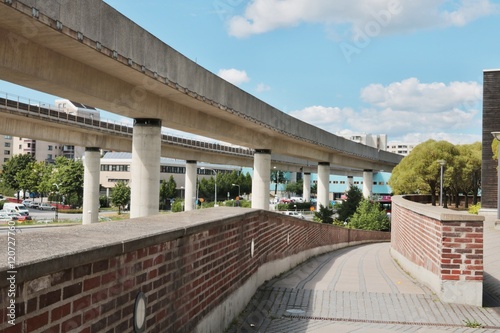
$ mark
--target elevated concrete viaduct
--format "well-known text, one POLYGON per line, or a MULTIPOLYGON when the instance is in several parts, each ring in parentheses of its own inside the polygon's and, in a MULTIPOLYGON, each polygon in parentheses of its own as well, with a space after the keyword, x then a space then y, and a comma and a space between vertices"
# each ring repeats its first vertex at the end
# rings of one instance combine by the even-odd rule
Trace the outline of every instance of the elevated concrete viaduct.
MULTIPOLYGON (((142 129, 135 132, 133 146, 137 145, 132 164, 137 176, 131 184, 133 194, 131 217, 154 215, 158 208, 156 188, 159 182, 159 173, 153 172, 162 150, 158 147, 149 147, 152 141, 159 145, 160 125, 255 149, 254 166, 253 201, 253 208, 268 209, 268 189, 271 165, 271 152, 306 160, 321 164, 319 178, 325 179, 331 165, 359 170, 369 176, 372 170, 391 170, 400 161, 401 156, 382 151, 346 140, 290 116, 248 94, 198 65, 170 47, 100 0, 68 1, 7 0, 0 3, 0 79, 62 97, 135 119, 135 124, 142 129)), ((327 205, 328 186, 322 182, 317 204, 327 205)))

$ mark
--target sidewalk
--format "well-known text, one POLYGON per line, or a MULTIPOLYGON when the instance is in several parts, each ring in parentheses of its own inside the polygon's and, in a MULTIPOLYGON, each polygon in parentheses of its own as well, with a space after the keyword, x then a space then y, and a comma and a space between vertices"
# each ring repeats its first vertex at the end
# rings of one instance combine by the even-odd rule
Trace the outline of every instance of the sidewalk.
POLYGON ((421 333, 456 332, 500 332, 500 231, 494 229, 495 217, 487 216, 484 229, 485 241, 485 256, 484 307, 477 307, 445 303, 440 301, 430 290, 413 279, 400 268, 390 255, 390 243, 371 244, 342 249, 314 258, 260 287, 238 322, 229 329, 227 333, 253 332, 284 333, 373 332, 417 332, 421 333), (480 324, 483 328, 472 328, 474 323, 480 324))

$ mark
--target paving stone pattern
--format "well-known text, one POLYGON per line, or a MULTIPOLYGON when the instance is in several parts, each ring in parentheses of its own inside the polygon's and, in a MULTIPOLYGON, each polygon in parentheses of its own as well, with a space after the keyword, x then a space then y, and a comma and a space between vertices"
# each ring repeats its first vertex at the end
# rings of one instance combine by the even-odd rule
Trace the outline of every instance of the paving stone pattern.
POLYGON ((288 333, 367 332, 412 332, 425 333, 452 332, 500 332, 500 231, 494 228, 495 218, 487 215, 484 228, 485 258, 484 307, 478 307, 446 303, 442 301, 426 287, 415 280, 400 268, 391 256, 389 243, 379 243, 346 248, 313 258, 292 270, 268 282, 261 286, 237 321, 228 329, 226 333, 244 333, 248 332, 271 333, 284 332, 288 333), (479 323, 481 327, 469 327, 474 323, 479 323))

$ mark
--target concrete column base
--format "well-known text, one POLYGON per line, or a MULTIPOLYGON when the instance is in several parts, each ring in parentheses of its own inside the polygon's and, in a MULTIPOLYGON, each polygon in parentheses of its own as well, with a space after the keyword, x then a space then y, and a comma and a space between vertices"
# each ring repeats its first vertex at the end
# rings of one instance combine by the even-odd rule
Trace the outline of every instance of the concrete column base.
POLYGON ((271 163, 271 150, 262 149, 260 150, 256 150, 254 156, 254 168, 252 180, 252 208, 268 210, 270 209, 270 193, 269 189, 270 185, 271 163))
POLYGON ((98 222, 99 206, 99 192, 100 170, 100 149, 95 147, 87 147, 85 151, 85 156, 83 160, 84 168, 83 204, 82 224, 89 224, 98 222))

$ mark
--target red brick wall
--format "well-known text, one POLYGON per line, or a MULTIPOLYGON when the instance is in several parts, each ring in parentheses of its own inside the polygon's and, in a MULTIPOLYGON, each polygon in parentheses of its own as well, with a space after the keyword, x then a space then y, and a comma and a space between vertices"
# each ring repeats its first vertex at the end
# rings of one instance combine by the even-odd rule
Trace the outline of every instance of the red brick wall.
POLYGON ((421 209, 417 210, 406 207, 393 200, 392 215, 391 247, 413 263, 428 270, 439 277, 443 281, 449 280, 462 281, 482 281, 483 277, 483 221, 473 221, 474 217, 464 212, 455 214, 439 207, 430 207, 420 204, 421 209))
POLYGON ((29 273, 30 278, 23 281, 19 277, 17 282, 16 325, 12 326, 7 323, 8 305, 6 281, 0 281, 2 299, 1 310, 0 331, 7 333, 14 332, 133 332, 132 320, 135 297, 140 290, 147 296, 147 332, 191 332, 201 319, 220 304, 254 274, 260 265, 316 247, 353 241, 369 241, 388 240, 390 235, 386 233, 349 230, 332 226, 308 222, 278 214, 262 211, 252 211, 247 213, 220 220, 190 226, 183 232, 169 240, 156 243, 148 241, 146 246, 123 245, 134 249, 115 255, 108 255, 114 251, 105 247, 99 250, 100 259, 88 262, 73 263, 68 259, 62 258, 57 262, 58 270, 38 276, 34 265, 26 265, 18 268, 29 273), (249 249, 253 238, 255 246, 253 258, 249 249))

